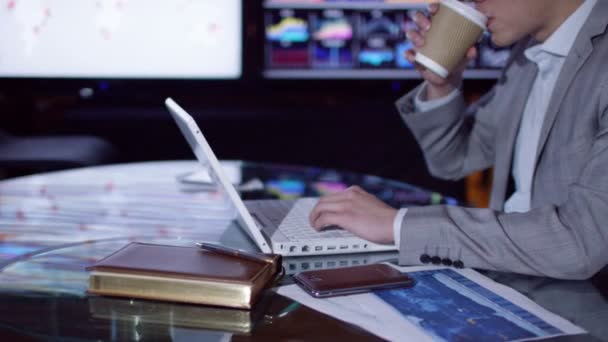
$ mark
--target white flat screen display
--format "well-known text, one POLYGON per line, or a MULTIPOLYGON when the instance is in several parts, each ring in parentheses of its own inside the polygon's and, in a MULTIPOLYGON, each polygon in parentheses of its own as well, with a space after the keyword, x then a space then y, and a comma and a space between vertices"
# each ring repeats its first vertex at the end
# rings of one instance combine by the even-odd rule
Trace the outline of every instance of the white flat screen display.
POLYGON ((0 3, 0 78, 104 78, 231 79, 240 78, 242 71, 242 0, 5 0, 0 3))

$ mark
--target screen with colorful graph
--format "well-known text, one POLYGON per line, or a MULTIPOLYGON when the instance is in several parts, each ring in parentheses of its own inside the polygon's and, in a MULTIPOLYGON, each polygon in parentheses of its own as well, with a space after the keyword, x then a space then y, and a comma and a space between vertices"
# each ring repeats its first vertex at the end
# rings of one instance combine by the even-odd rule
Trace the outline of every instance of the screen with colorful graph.
MULTIPOLYGON (((406 37, 406 31, 416 26, 412 18, 416 11, 426 11, 429 1, 423 0, 264 0, 263 7, 265 31, 264 50, 264 77, 272 78, 417 78, 418 74, 404 56, 405 52, 413 47, 406 37)), ((486 33, 479 44, 479 57, 468 66, 465 77, 470 78, 496 78, 499 74, 499 69, 505 65, 509 55, 509 49, 499 49, 491 45, 489 37, 486 33)))
POLYGON ((0 78, 96 78, 231 79, 240 78, 242 71, 242 0, 57 0, 0 0, 0 78))

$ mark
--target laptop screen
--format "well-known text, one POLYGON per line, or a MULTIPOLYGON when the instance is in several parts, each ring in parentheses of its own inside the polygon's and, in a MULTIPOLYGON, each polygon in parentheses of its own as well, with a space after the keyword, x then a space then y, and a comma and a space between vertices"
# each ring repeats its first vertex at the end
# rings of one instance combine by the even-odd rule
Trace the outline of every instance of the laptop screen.
POLYGON ((171 98, 167 98, 165 103, 169 111, 186 139, 199 162, 207 169, 211 178, 218 188, 218 190, 233 206, 235 210, 236 218, 241 226, 245 229, 261 251, 265 253, 272 253, 271 249, 251 215, 246 208, 235 188, 224 173, 218 160, 194 119, 171 98))

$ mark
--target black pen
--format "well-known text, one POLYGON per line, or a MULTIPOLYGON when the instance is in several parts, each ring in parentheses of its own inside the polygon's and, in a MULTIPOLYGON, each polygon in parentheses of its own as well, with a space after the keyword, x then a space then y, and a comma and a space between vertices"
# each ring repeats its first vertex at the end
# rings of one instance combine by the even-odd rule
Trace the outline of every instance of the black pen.
POLYGON ((221 245, 203 242, 197 242, 196 245, 200 248, 204 250, 232 256, 250 260, 260 262, 273 263, 273 258, 269 256, 264 254, 251 252, 239 249, 227 247, 221 245))

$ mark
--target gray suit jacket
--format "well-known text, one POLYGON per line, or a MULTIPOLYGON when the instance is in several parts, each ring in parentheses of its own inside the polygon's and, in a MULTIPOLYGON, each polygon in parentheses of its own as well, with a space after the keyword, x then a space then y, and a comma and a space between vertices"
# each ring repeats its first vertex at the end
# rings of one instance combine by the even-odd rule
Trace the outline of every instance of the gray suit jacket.
POLYGON ((511 59, 496 86, 482 100, 467 111, 464 100, 459 98, 431 112, 416 113, 413 100, 418 88, 397 102, 398 109, 423 150, 431 174, 444 179, 461 179, 472 172, 494 166, 494 174, 490 209, 479 209, 450 206, 411 207, 402 224, 400 259, 401 264, 418 264, 422 254, 462 261, 468 267, 572 279, 589 278, 608 263, 608 1, 600 0, 582 29, 564 65, 553 93, 542 130, 533 179, 531 210, 526 213, 503 213, 514 148, 519 123, 538 69, 522 53, 531 44, 531 40, 523 41, 515 47, 511 59))

